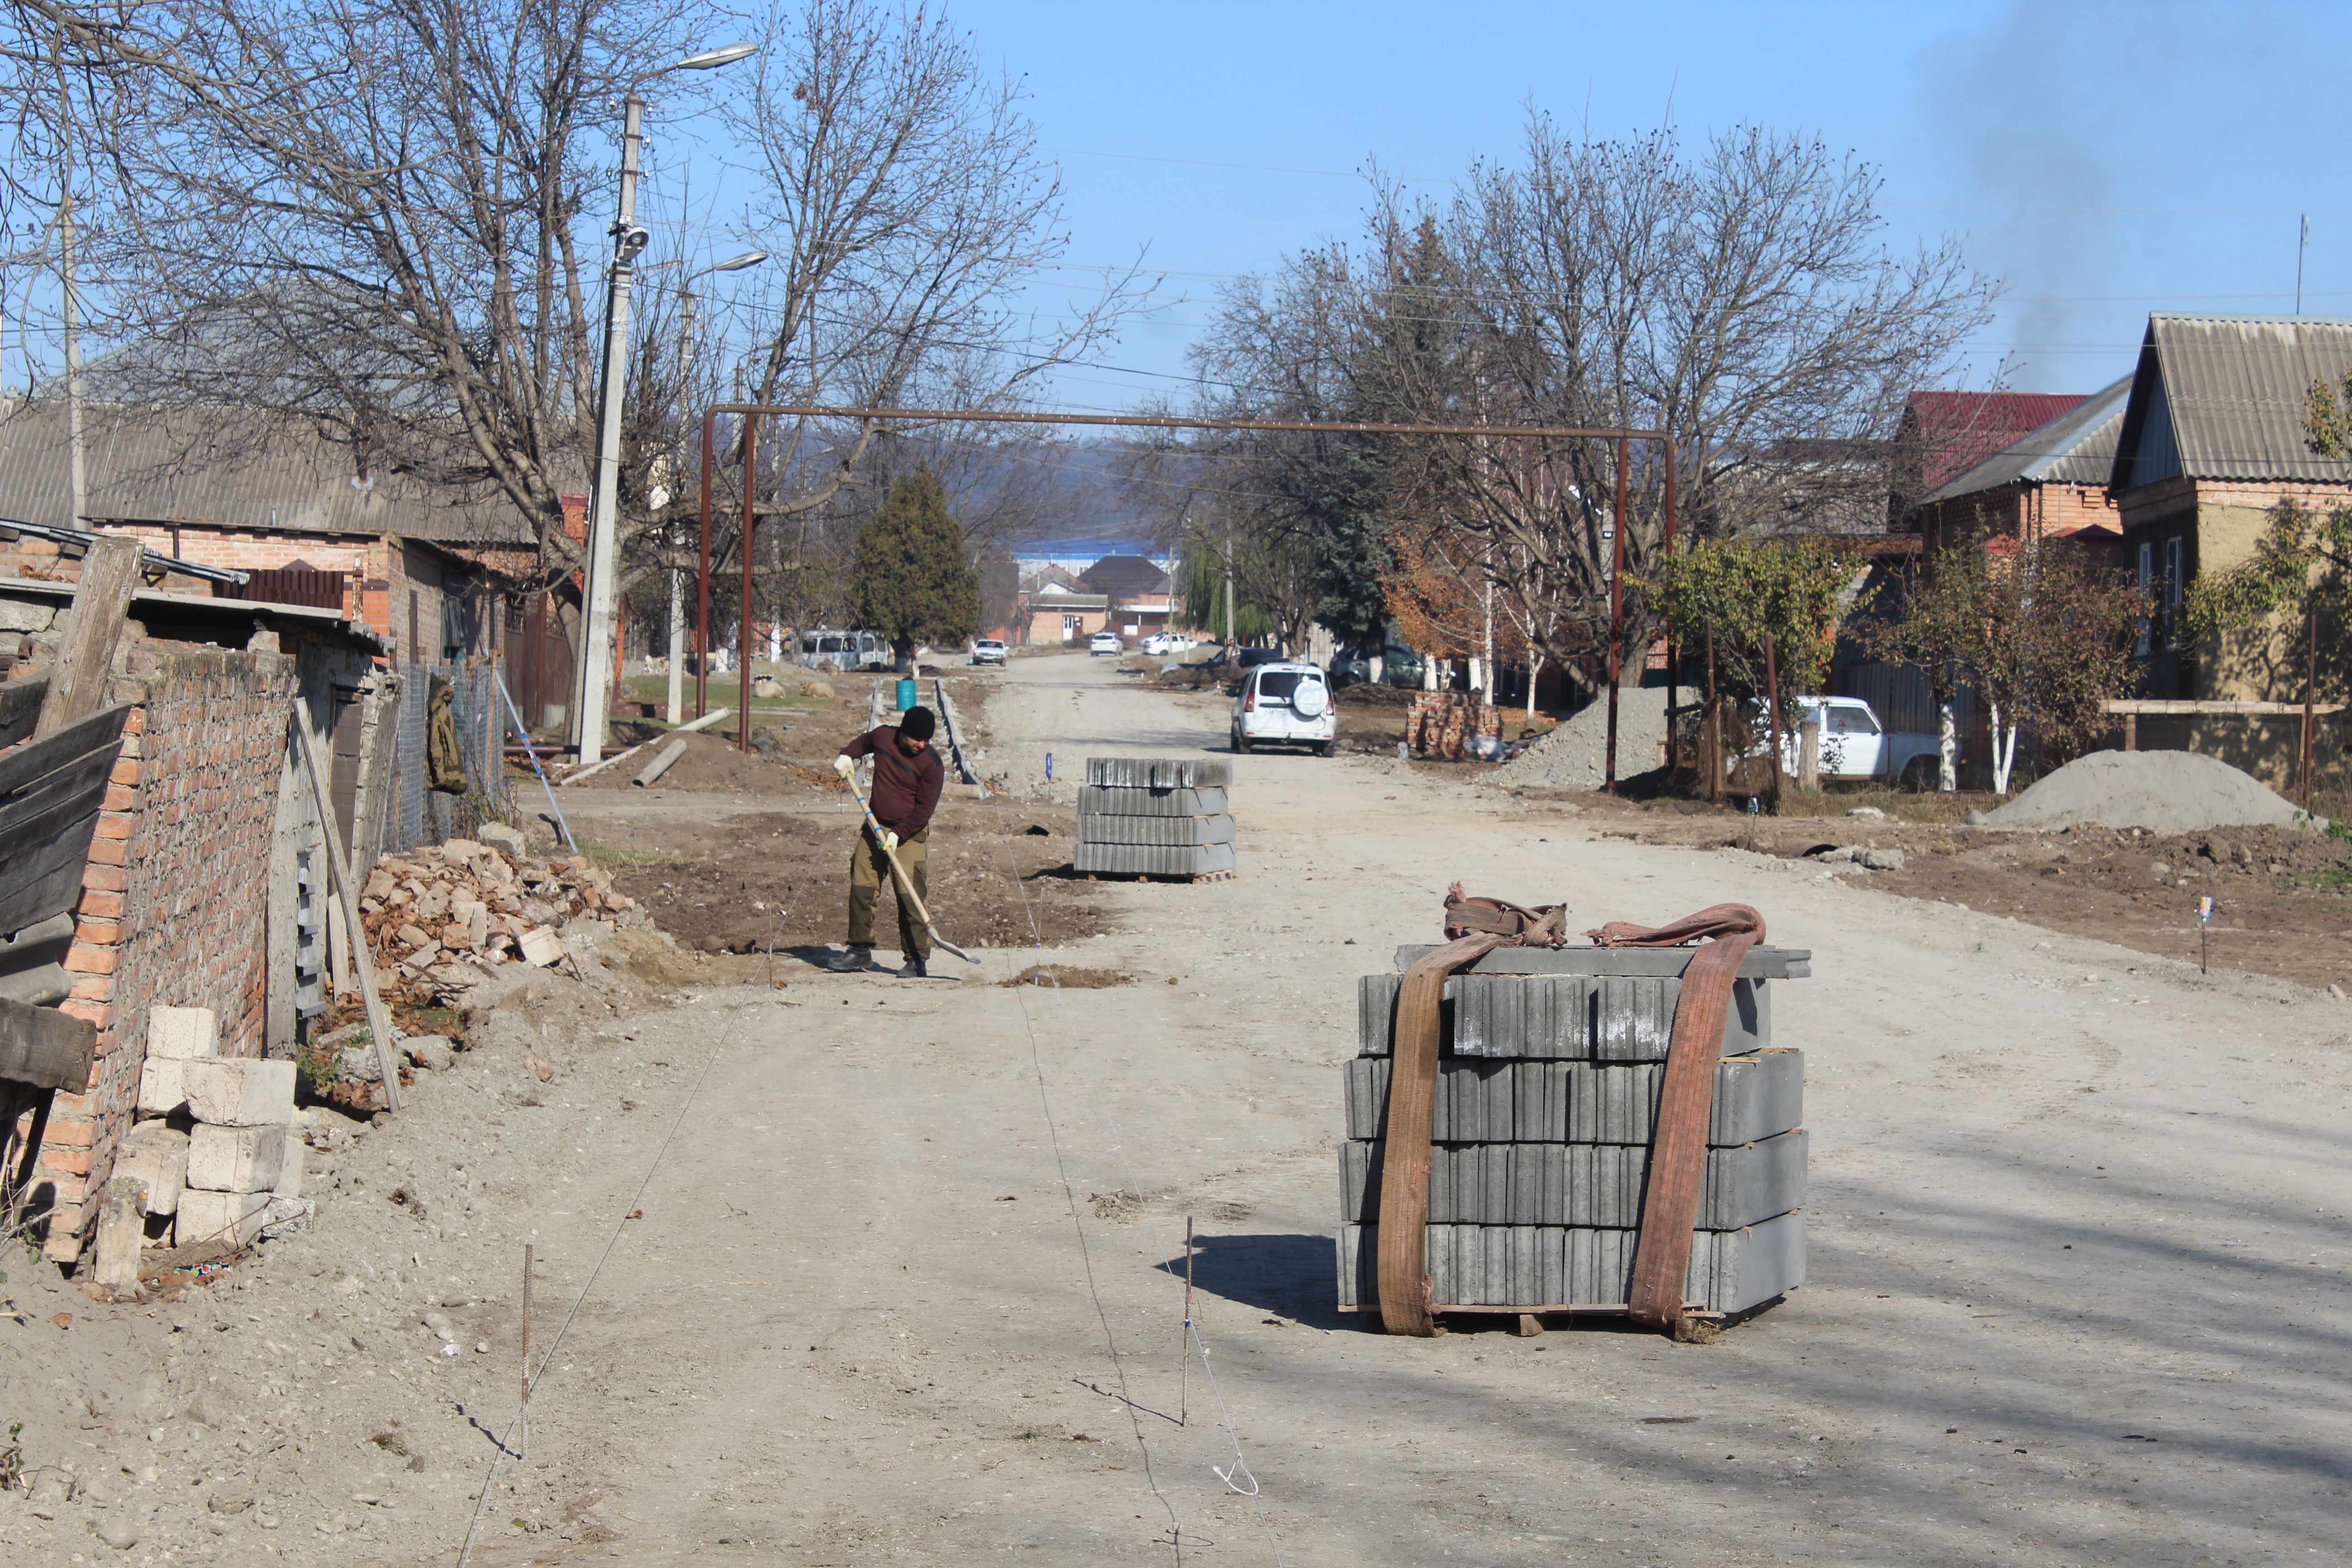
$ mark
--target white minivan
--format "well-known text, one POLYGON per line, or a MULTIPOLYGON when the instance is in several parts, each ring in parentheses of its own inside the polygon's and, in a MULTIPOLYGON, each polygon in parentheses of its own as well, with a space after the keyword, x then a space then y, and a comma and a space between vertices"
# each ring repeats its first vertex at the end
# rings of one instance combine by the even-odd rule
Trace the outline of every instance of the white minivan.
POLYGON ((1336 710, 1323 671, 1312 665, 1275 661, 1250 668, 1238 689, 1232 711, 1231 745, 1234 752, 1247 753, 1255 743, 1276 743, 1309 746, 1321 755, 1330 756, 1336 745, 1336 710))

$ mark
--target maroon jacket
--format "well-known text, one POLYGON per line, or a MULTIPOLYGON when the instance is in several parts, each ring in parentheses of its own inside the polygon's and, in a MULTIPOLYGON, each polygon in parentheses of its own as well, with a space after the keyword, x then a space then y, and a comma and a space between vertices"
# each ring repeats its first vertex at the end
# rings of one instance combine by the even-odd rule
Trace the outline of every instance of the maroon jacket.
POLYGON ((902 748, 897 727, 885 725, 852 740, 842 751, 853 759, 871 754, 877 760, 869 803, 877 821, 906 840, 924 832, 933 816, 943 787, 945 771, 935 746, 913 755, 902 748))

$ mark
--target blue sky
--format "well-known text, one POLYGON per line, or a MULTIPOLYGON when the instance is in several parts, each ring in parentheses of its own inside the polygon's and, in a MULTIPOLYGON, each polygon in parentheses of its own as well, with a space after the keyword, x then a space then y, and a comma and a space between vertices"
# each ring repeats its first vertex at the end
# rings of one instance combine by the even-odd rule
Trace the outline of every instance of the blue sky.
POLYGON ((1742 121, 1810 132, 1885 172, 1885 242, 1901 250, 1946 231, 1961 235, 1976 265, 2008 282, 2000 319, 1973 346, 1978 385, 2005 359, 2017 389, 2089 391, 2127 372, 2149 309, 2285 312, 2294 307, 2298 214, 2310 213, 2305 310, 2352 315, 2352 210, 2335 100, 2352 64, 2352 5, 2307 4, 1738 5, 1196 3, 1178 7, 1040 0, 960 0, 950 10, 986 56, 1025 79, 1041 142, 1065 171, 1073 263, 1123 264, 1141 250, 1168 281, 1168 301, 1096 367, 1063 376, 1055 401, 1073 409, 1115 410, 1180 385, 1186 351, 1227 279, 1276 268, 1286 252, 1355 231, 1367 190, 1358 171, 1373 160, 1437 200, 1478 154, 1511 155, 1528 103, 1605 136, 1642 132, 1672 118, 1690 139, 1742 121))

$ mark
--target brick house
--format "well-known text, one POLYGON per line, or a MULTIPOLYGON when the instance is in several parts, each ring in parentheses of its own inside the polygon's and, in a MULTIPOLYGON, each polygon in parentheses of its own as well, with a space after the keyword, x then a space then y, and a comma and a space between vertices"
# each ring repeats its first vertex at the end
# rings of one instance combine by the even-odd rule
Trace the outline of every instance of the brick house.
POLYGON ((1888 525, 1897 531, 1917 531, 1921 503, 1973 468, 2012 446, 2027 434, 2062 416, 2084 401, 2083 395, 1920 390, 1909 394, 1888 449, 1888 525))
POLYGON ((2096 393, 2072 401, 2074 405, 1927 492, 1916 509, 1918 531, 1930 555, 1950 538, 1982 525, 1990 531, 2025 540, 2080 536, 2109 543, 2120 539, 2122 521, 2107 488, 2132 378, 2125 377, 2096 393))
MULTIPOLYGON (((343 579, 342 612, 383 637, 398 662, 445 662, 488 651, 502 641, 506 591, 537 563, 536 544, 525 521, 503 502, 452 499, 409 475, 356 470, 349 449, 297 428, 281 429, 257 450, 241 419, 209 427, 202 412, 135 410, 85 404, 86 519, 68 517, 68 451, 62 403, 17 399, 0 409, 0 519, 135 536, 158 555, 243 572, 327 574, 343 579)), ((56 542, 23 534, 0 549, 0 575, 38 575, 55 564, 56 542)))
POLYGON ((1112 554, 1102 557, 1080 575, 1080 582, 1087 588, 1105 596, 1107 603, 1105 623, 1132 647, 1145 637, 1166 630, 1171 624, 1171 584, 1167 573, 1146 557, 1131 554, 1112 554))

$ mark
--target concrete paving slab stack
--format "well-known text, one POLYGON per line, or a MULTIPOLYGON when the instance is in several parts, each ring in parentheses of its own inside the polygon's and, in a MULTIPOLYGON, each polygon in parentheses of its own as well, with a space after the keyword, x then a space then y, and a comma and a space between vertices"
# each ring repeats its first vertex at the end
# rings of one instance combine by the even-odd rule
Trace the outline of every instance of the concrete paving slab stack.
POLYGON ((1236 868, 1235 826, 1229 806, 1230 764, 1222 761, 1157 759, 1089 758, 1078 804, 1078 844, 1074 855, 1074 868, 1081 873, 1199 876, 1230 873, 1236 868))
MULTIPOLYGON (((1695 949, 1502 949, 1447 982, 1442 1011, 1439 1073, 1433 1101, 1426 1257, 1433 1306, 1502 1313, 1622 1309, 1628 1300, 1644 1181, 1682 971, 1695 949)), ((1736 983, 1717 1065, 1706 1169, 1685 1297, 1717 1312, 1741 1312, 1804 1282, 1807 1135, 1802 1127, 1802 1052, 1771 1042, 1773 984, 1809 974, 1809 952, 1761 946, 1748 953, 1736 983)), ((1343 1068, 1347 1139, 1340 1148, 1339 1305, 1369 1310, 1377 1306, 1377 1232, 1394 1012, 1404 969, 1432 949, 1399 949, 1393 972, 1359 979, 1360 1054, 1343 1068)))

